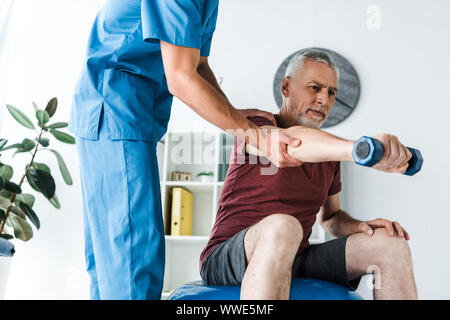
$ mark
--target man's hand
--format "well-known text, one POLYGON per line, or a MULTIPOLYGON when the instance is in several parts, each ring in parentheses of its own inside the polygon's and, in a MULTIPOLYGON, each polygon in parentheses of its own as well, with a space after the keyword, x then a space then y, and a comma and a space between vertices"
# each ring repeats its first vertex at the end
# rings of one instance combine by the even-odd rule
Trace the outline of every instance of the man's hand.
POLYGON ((394 172, 400 173, 404 173, 408 167, 408 162, 412 155, 410 151, 402 144, 400 142, 397 136, 392 135, 388 134, 380 134, 373 137, 380 141, 383 146, 384 150, 383 156, 379 162, 373 166, 373 168, 382 171, 391 173, 394 172))
POLYGON ((364 232, 366 234, 370 236, 373 235, 373 230, 377 228, 384 227, 390 236, 394 236, 396 232, 398 237, 403 237, 407 240, 410 240, 409 234, 402 228, 398 222, 392 222, 388 220, 379 218, 373 220, 362 222, 358 226, 358 231, 364 232))

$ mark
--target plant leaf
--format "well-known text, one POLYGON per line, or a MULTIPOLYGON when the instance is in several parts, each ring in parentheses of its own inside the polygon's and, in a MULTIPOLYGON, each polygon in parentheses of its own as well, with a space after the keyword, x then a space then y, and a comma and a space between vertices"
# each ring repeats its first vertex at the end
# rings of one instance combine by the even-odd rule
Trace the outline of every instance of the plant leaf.
POLYGON ((15 199, 23 202, 27 204, 28 206, 33 207, 35 200, 35 199, 34 195, 30 194, 24 194, 26 193, 22 194, 18 194, 15 199))
POLYGON ((63 128, 67 127, 68 125, 68 123, 64 122, 56 122, 58 123, 54 123, 48 126, 48 128, 52 129, 63 128))
POLYGON ((56 194, 50 199, 49 200, 50 202, 55 208, 60 209, 61 207, 60 203, 56 195, 56 194))
POLYGON ((25 127, 30 129, 34 129, 35 128, 33 124, 29 118, 22 112, 18 109, 11 105, 6 104, 7 108, 12 117, 18 122, 25 127))
POLYGON ((14 154, 14 155, 17 153, 22 153, 31 151, 36 145, 32 140, 28 139, 24 139, 20 145, 21 146, 18 146, 16 151, 14 154))
POLYGON ((7 209, 11 204, 11 203, 10 199, 0 196, 0 208, 7 209))
POLYGON ((2 197, 8 199, 12 199, 13 194, 8 191, 4 190, 1 190, 0 193, 0 198, 2 197))
POLYGON ((32 164, 32 168, 33 167, 37 170, 41 170, 46 172, 50 174, 51 174, 50 169, 47 165, 43 163, 33 162, 32 164))
POLYGON ((42 192, 39 188, 37 184, 34 181, 29 172, 29 170, 26 175, 27 180, 30 185, 35 191, 42 192))
POLYGON ((3 188, 7 191, 18 194, 22 192, 20 186, 10 181, 6 180, 5 179, 3 188))
POLYGON ((12 235, 6 234, 0 234, 0 238, 7 239, 5 240, 10 240, 14 238, 12 235))
POLYGON ((0 167, 0 176, 7 180, 10 180, 12 178, 13 174, 13 168, 11 166, 4 164, 0 167))
POLYGON ((51 117, 55 114, 57 107, 58 102, 56 97, 53 97, 48 103, 45 110, 48 114, 50 118, 51 117))
POLYGON ((41 128, 49 121, 50 117, 46 110, 39 110, 37 111, 36 112, 36 117, 38 120, 38 124, 41 128))
POLYGON ((61 155, 55 150, 48 150, 55 154, 56 157, 58 162, 59 168, 64 180, 67 185, 72 185, 73 183, 72 179, 64 161, 61 155))
POLYGON ((16 201, 14 206, 11 207, 10 212, 12 212, 13 213, 19 217, 23 218, 21 219, 26 219, 26 215, 18 206, 18 201, 16 201))
POLYGON ((42 138, 36 138, 36 141, 44 147, 48 147, 49 145, 49 139, 47 138, 40 137, 42 138))
POLYGON ((2 222, 5 216, 5 211, 1 209, 0 210, 0 224, 2 222))
POLYGON ((50 133, 52 133, 55 138, 60 141, 66 143, 71 144, 75 144, 75 138, 72 136, 66 133, 59 131, 55 129, 50 129, 50 133))
POLYGON ((31 227, 26 220, 14 215, 11 215, 7 218, 9 219, 13 227, 14 231, 14 236, 19 239, 25 241, 27 241, 32 238, 33 234, 33 231, 31 227))
POLYGON ((40 223, 39 219, 33 209, 25 203, 20 201, 19 202, 19 207, 26 215, 37 229, 41 228, 40 227, 40 223))
POLYGON ((17 148, 21 148, 22 146, 22 144, 18 143, 19 144, 14 144, 4 148, 0 150, 0 151, 4 151, 10 149, 17 148))
POLYGON ((55 184, 54 180, 50 173, 47 172, 42 170, 37 170, 33 167, 31 167, 28 172, 32 181, 34 182, 37 187, 47 199, 51 199, 54 196, 56 187, 55 184))
POLYGON ((26 138, 26 139, 23 140, 22 143, 23 148, 27 151, 31 151, 35 146, 34 140, 33 142, 32 140, 26 138))
POLYGON ((33 100, 32 103, 33 107, 35 111, 35 112, 39 109, 37 105, 33 100))
POLYGON ((9 140, 4 139, 0 139, 0 150, 5 146, 8 141, 9 140))

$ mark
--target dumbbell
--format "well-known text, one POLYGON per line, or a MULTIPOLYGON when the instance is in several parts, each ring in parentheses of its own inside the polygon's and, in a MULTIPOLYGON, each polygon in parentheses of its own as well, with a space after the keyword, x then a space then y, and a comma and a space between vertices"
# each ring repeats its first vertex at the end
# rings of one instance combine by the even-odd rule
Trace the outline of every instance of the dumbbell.
MULTIPOLYGON (((382 145, 380 141, 371 137, 363 136, 355 142, 352 155, 354 160, 357 164, 370 167, 374 165, 379 162, 382 157, 384 150, 382 145)), ((410 176, 415 174, 420 171, 423 163, 423 158, 419 150, 407 147, 412 154, 412 156, 408 163, 409 164, 407 170, 403 174, 410 176)))

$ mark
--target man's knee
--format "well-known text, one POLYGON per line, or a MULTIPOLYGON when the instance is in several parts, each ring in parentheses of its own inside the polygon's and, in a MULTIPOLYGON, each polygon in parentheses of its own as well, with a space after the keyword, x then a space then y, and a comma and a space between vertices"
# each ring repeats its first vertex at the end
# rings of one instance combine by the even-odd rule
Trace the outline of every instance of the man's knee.
POLYGON ((393 236, 389 235, 385 228, 376 228, 372 236, 368 237, 367 241, 371 243, 370 246, 374 255, 380 266, 384 266, 399 265, 409 263, 411 259, 409 247, 407 241, 404 237, 400 237, 396 235, 393 236))
POLYGON ((259 239, 263 241, 269 241, 275 244, 289 243, 292 244, 299 245, 303 237, 303 230, 301 225, 299 221, 294 217, 290 215, 286 214, 278 213, 280 214, 273 214, 267 217, 260 221, 259 235, 259 239))

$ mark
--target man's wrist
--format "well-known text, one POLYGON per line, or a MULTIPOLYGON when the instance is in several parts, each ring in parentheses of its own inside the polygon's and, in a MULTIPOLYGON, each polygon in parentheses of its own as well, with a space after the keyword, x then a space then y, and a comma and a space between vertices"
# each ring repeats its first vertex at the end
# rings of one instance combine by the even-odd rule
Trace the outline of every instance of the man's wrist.
POLYGON ((342 161, 353 162, 354 162, 353 155, 353 150, 354 144, 355 142, 351 140, 343 140, 342 145, 342 156, 341 154, 342 161))

